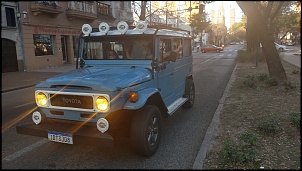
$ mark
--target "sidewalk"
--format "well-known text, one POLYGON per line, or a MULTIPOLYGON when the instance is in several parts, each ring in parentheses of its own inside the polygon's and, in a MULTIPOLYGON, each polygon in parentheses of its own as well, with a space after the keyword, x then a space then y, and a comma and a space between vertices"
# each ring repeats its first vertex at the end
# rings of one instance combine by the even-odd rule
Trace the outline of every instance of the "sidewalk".
MULTIPOLYGON (((33 86, 42 81, 46 80, 46 79, 61 73, 65 72, 70 71, 76 68, 75 64, 63 64, 63 65, 55 67, 51 67, 37 70, 20 72, 12 72, 2 73, 2 83, 1 92, 3 93, 33 86)), ((301 68, 301 47, 299 46, 289 46, 286 48, 288 48, 287 52, 281 53, 280 55, 281 59, 282 59, 297 66, 301 68)), ((193 51, 193 56, 194 56, 200 53, 199 52, 193 51)))
POLYGON ((40 82, 46 80, 46 79, 64 72, 70 71, 77 68, 75 64, 64 64, 60 66, 46 68, 42 69, 29 71, 19 72, 12 72, 2 73, 2 81, 1 92, 3 93, 16 90, 34 86, 35 85, 40 82))
POLYGON ((287 48, 286 52, 280 54, 280 58, 300 68, 301 68, 301 46, 287 46, 287 48))

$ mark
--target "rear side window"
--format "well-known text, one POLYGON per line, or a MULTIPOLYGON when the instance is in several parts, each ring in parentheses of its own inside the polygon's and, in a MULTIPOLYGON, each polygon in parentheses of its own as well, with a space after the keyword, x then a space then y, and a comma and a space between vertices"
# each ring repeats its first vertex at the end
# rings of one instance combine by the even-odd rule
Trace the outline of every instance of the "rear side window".
POLYGON ((183 48, 183 56, 186 57, 192 56, 191 43, 191 39, 184 39, 183 48))

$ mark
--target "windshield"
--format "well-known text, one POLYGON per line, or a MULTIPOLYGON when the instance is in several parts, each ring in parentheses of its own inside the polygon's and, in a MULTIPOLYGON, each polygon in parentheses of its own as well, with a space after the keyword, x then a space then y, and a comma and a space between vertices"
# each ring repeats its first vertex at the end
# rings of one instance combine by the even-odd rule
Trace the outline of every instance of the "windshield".
POLYGON ((102 38, 104 39, 93 37, 88 37, 84 38, 83 59, 88 60, 151 60, 153 57, 153 50, 154 44, 151 37, 138 37, 134 38, 125 36, 118 36, 120 37, 102 38))

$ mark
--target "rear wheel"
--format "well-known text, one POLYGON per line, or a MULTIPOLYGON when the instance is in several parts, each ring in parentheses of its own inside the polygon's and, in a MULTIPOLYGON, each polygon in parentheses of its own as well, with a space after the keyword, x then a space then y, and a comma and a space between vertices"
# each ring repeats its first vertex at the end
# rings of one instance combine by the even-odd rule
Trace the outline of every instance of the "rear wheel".
POLYGON ((130 137, 132 149, 139 154, 145 156, 150 156, 154 154, 157 150, 158 149, 161 136, 161 124, 162 120, 161 118, 161 114, 158 108, 158 107, 151 105, 147 105, 136 111, 135 115, 132 121, 130 137))
POLYGON ((186 108, 190 108, 193 107, 195 98, 195 87, 194 83, 192 79, 188 79, 187 81, 186 92, 188 99, 183 105, 182 107, 186 108))
POLYGON ((277 49, 280 51, 278 52, 283 52, 285 50, 282 48, 277 49))

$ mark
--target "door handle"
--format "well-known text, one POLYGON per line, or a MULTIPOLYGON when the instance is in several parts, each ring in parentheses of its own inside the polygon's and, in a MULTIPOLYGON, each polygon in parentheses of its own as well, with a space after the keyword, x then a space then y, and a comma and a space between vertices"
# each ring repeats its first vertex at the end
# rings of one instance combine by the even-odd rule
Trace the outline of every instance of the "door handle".
POLYGON ((170 77, 173 77, 174 73, 170 73, 170 77))

